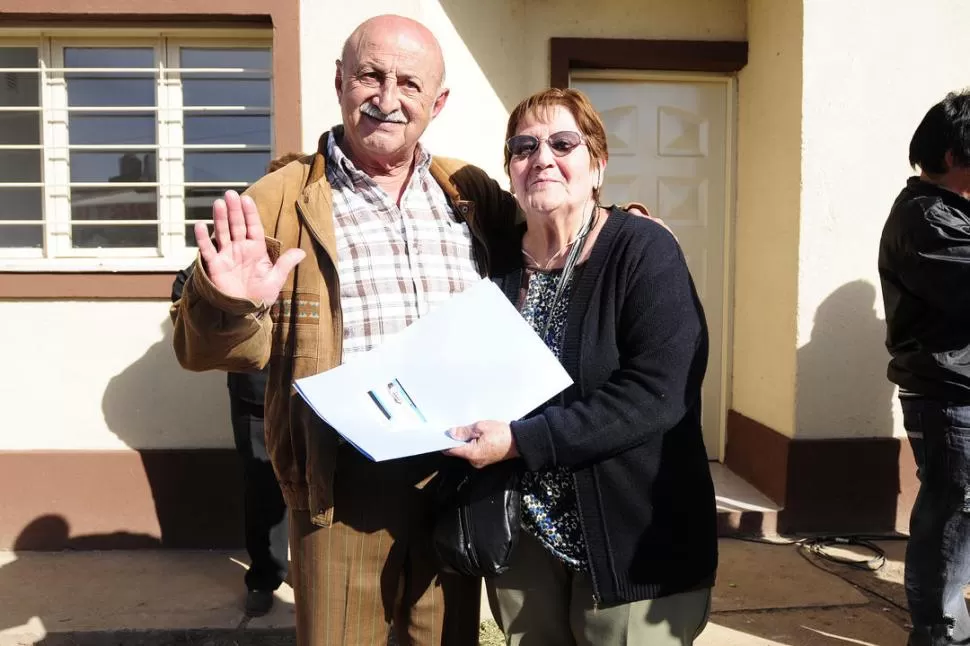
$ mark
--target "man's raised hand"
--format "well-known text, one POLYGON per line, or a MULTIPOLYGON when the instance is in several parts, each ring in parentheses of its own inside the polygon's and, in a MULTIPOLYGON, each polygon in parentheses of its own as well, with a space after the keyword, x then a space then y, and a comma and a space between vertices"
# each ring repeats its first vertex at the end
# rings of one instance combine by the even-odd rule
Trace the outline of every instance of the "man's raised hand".
POLYGON ((289 273, 306 256, 305 252, 299 249, 289 249, 282 254, 274 265, 268 255, 264 232, 255 203, 249 196, 241 197, 234 191, 227 191, 224 199, 218 199, 213 203, 214 244, 210 237, 205 223, 196 223, 194 229, 196 239, 208 276, 215 287, 224 294, 231 297, 248 299, 269 306, 275 302, 289 273))

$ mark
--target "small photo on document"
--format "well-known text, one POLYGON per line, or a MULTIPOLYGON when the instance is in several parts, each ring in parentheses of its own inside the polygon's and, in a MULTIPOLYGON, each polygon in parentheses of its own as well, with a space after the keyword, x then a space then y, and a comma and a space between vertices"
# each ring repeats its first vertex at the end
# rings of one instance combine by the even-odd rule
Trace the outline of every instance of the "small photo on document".
POLYGON ((368 395, 380 412, 391 424, 395 428, 414 427, 426 423, 426 418, 398 379, 394 378, 381 386, 368 391, 368 395))

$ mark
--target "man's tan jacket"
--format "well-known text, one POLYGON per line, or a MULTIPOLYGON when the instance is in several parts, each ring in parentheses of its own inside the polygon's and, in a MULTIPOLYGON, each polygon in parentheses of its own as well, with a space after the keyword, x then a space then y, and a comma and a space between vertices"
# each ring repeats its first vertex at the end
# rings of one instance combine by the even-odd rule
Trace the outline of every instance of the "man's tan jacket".
MULTIPOLYGON (((283 250, 299 247, 308 255, 289 276, 275 305, 223 296, 210 281, 199 258, 181 298, 172 307, 175 352, 182 367, 195 371, 218 369, 237 372, 259 369, 270 363, 265 405, 266 446, 289 508, 309 511, 313 522, 327 527, 333 519, 333 483, 338 436, 308 407, 292 386, 293 381, 333 368, 341 363, 343 330, 331 190, 325 175, 325 132, 318 151, 260 179, 245 192, 254 199, 266 233, 268 250, 274 262, 283 250)), ((488 248, 493 237, 507 238, 515 226, 517 207, 515 200, 482 170, 454 159, 432 158, 430 170, 452 204, 457 217, 467 222, 473 235, 474 250, 481 275, 487 276, 489 265, 488 248)))

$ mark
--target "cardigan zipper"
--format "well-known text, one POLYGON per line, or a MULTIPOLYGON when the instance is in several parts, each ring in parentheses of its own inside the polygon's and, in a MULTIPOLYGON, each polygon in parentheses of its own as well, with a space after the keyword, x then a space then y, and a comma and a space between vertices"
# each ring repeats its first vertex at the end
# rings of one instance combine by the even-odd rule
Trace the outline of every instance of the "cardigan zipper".
POLYGON ((601 600, 598 583, 589 546, 589 542, 587 533, 583 519, 582 505, 580 501, 578 481, 574 472, 573 477, 573 483, 576 496, 577 509, 579 516, 579 523, 584 539, 588 567, 592 584, 593 592, 592 596, 594 613, 598 612, 600 600, 601 600))
MULTIPOLYGON (((596 575, 589 543, 588 533, 583 518, 584 516, 579 493, 579 483, 575 471, 572 476, 580 528, 583 534, 587 559, 587 563, 590 575, 593 591, 593 607, 594 613, 598 612, 601 596, 599 584, 596 575)), ((560 405, 566 407, 565 396, 565 392, 559 394, 560 401, 560 405)))

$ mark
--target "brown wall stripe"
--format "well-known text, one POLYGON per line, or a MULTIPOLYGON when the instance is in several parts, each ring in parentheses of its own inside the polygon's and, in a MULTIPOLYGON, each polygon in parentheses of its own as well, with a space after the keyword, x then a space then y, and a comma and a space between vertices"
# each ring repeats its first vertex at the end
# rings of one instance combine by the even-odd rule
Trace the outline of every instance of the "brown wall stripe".
POLYGON ((36 451, 0 452, 0 549, 30 550, 151 548, 156 547, 210 549, 243 547, 242 475, 239 457, 234 449, 174 449, 170 450, 64 451, 36 451))
POLYGON ((731 410, 728 416, 725 465, 784 508, 778 515, 778 531, 782 533, 869 533, 890 534, 905 531, 918 488, 913 456, 909 443, 903 438, 891 437, 793 440, 754 420, 731 410))

